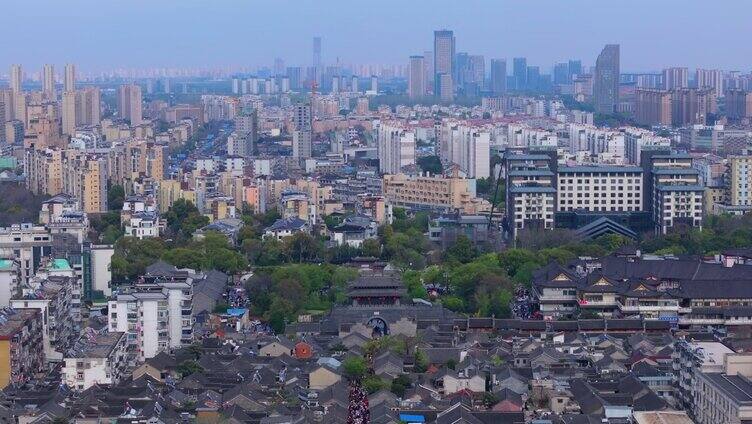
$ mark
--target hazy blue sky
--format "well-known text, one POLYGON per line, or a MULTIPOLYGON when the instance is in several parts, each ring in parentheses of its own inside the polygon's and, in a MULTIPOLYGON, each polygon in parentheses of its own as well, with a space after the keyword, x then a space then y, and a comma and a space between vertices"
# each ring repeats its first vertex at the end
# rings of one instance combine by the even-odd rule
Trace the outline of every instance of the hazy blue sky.
POLYGON ((10 63, 22 63, 28 72, 35 72, 45 61, 59 65, 71 60, 84 72, 123 67, 257 65, 271 65, 275 57, 306 65, 311 64, 312 36, 322 35, 324 63, 333 63, 338 56, 345 63, 406 63, 409 56, 432 48, 432 31, 443 27, 455 30, 457 51, 484 54, 487 58, 523 56, 546 72, 553 62, 577 57, 591 65, 604 43, 621 43, 622 71, 653 70, 672 65, 710 67, 748 71, 752 68, 752 0, 520 0, 516 1, 488 0, 271 0, 259 1, 225 0, 2 0, 0 32, 0 74, 5 73, 10 63))

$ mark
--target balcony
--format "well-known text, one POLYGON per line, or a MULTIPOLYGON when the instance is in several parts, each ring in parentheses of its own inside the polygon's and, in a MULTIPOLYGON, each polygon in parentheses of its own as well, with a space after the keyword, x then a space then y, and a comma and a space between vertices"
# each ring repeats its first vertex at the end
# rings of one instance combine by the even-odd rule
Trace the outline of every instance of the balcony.
POLYGON ((575 303, 580 302, 576 295, 552 294, 539 295, 538 298, 541 303, 552 302, 560 302, 575 303))
POLYGON ((617 308, 617 302, 612 299, 579 299, 578 303, 581 308, 617 308))
POLYGON ((636 304, 638 305, 630 304, 625 305, 621 302, 617 301, 620 310, 627 312, 676 312, 678 313, 680 309, 678 305, 654 305, 636 304))
POLYGON ((679 325, 723 325, 725 322, 725 320, 720 318, 697 318, 679 317, 679 325))

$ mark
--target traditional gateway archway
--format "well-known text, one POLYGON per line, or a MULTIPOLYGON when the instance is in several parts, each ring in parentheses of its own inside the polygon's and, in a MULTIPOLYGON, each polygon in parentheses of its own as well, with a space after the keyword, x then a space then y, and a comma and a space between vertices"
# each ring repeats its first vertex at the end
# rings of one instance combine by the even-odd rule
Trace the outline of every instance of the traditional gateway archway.
POLYGON ((367 323, 367 326, 372 329, 371 337, 376 338, 389 335, 389 327, 387 323, 383 318, 375 316, 370 318, 367 323))

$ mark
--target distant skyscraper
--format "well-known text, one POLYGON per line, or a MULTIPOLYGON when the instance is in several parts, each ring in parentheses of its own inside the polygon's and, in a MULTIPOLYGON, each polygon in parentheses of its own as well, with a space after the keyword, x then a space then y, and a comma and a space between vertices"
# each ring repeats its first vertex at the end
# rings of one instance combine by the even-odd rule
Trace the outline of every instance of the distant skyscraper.
POLYGON ((432 93, 434 85, 434 75, 435 77, 434 68, 434 58, 433 51, 425 51, 423 55, 424 56, 425 72, 426 94, 432 93))
POLYGON ((336 93, 340 91, 340 77, 337 75, 333 75, 332 78, 331 91, 332 93, 336 93))
POLYGON ((614 113, 619 102, 619 86, 620 64, 620 48, 618 44, 607 44, 597 58, 593 86, 594 105, 596 113, 609 114, 614 113))
POLYGON ((506 64, 506 60, 502 59, 491 59, 491 71, 490 78, 491 90, 494 95, 498 95, 506 93, 506 85, 507 75, 506 64))
POLYGON ((378 93, 378 76, 374 75, 372 75, 371 78, 371 86, 370 90, 374 93, 378 93))
POLYGON ((408 94, 410 99, 415 100, 423 98, 425 94, 425 60, 424 56, 419 56, 410 56, 409 67, 409 71, 408 94))
POLYGON ((140 125, 142 121, 142 95, 140 86, 133 84, 123 85, 118 88, 118 113, 120 118, 129 120, 132 126, 140 125))
POLYGON ((449 30, 439 30, 434 32, 434 83, 435 81, 434 95, 442 99, 446 99, 453 98, 453 76, 452 74, 454 66, 455 50, 455 40, 453 31, 449 30), (442 78, 441 75, 447 75, 449 78, 442 78))
POLYGON ((42 90, 44 95, 48 98, 55 99, 55 89, 54 70, 54 66, 50 64, 45 64, 43 68, 42 90))
POLYGON ((688 80, 688 69, 685 67, 671 67, 673 68, 663 69, 663 75, 664 89, 670 90, 689 87, 688 80))
POLYGON ((582 70, 582 64, 580 60, 569 60, 568 63, 569 78, 571 82, 572 77, 579 75, 582 75, 583 71, 582 70))
POLYGON ((569 69, 569 64, 565 62, 561 63, 558 63, 554 66, 553 79, 554 84, 562 85, 565 84, 570 84, 571 80, 569 69))
POLYGON ((527 65, 526 58, 513 58, 513 75, 515 83, 515 90, 525 90, 527 87, 527 65))
POLYGON ((285 63, 283 59, 281 58, 275 58, 274 63, 274 76, 279 76, 284 74, 285 68, 285 63))
POLYGON ((21 65, 15 64, 11 66, 10 81, 10 86, 11 90, 15 93, 21 93, 22 89, 23 72, 21 65))
POLYGON ((452 102, 454 99, 454 94, 452 88, 453 84, 451 74, 441 73, 437 74, 438 82, 436 92, 440 93, 439 98, 441 102, 448 103, 452 102))
POLYGON ((64 70, 64 92, 70 92, 75 90, 75 65, 71 64, 66 64, 64 70))
POLYGON ((464 87, 466 74, 469 66, 469 54, 465 52, 460 52, 455 54, 454 58, 453 71, 452 73, 453 77, 453 82, 456 88, 460 88, 464 87))
POLYGON ((359 79, 357 75, 353 75, 351 78, 351 91, 355 93, 359 92, 359 79))
POLYGON ((287 67, 286 73, 289 80, 290 85, 290 89, 294 91, 298 91, 301 89, 301 85, 303 76, 301 67, 287 67))
POLYGON ((537 66, 527 66, 526 85, 526 89, 536 91, 540 89, 540 68, 537 66))
POLYGON ((476 96, 485 88, 485 59, 483 55, 472 55, 468 57, 468 61, 464 78, 465 82, 464 89, 466 95, 476 96))
POLYGON ((322 41, 320 36, 313 37, 313 66, 317 68, 321 67, 322 63, 321 62, 321 46, 322 48, 321 41, 322 41))

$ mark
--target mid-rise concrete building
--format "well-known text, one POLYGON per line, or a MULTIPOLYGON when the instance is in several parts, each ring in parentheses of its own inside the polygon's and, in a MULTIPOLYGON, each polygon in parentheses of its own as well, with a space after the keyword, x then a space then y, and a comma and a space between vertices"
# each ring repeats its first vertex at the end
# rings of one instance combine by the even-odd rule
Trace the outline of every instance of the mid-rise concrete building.
POLYGON ((410 176, 403 174, 384 175, 383 180, 383 194, 388 203, 396 207, 403 207, 415 210, 429 210, 449 212, 459 211, 469 214, 475 214, 490 210, 491 204, 483 199, 476 197, 474 180, 459 177, 459 173, 456 169, 451 176, 410 176))
POLYGON ((18 262, 20 272, 18 280, 20 284, 26 284, 32 278, 39 268, 43 257, 50 255, 52 250, 52 237, 47 229, 43 226, 37 226, 30 223, 16 224, 9 227, 0 228, 0 257, 7 258, 12 258, 18 262))
POLYGON ((87 327, 84 333, 65 357, 61 373, 61 381, 68 387, 76 391, 86 390, 95 385, 116 385, 125 375, 128 363, 127 358, 127 338, 125 332, 116 332, 98 333, 87 327))
POLYGON ((43 371, 45 367, 43 342, 42 337, 44 316, 38 309, 9 309, 0 312, 2 319, 0 325, 0 388, 5 388, 10 385, 21 386, 35 378, 37 374, 43 371))
MULTIPOLYGON (((38 309, 44 317, 43 324, 43 333, 44 355, 48 362, 61 362, 64 354, 71 345, 77 335, 76 330, 78 322, 75 317, 74 304, 74 292, 78 291, 78 277, 58 275, 54 273, 43 278, 39 277, 23 288, 21 295, 11 299, 11 308, 27 308, 38 309)), ((80 299, 77 298, 78 306, 80 308, 80 299)), ((67 265, 68 270, 73 270, 67 265)), ((80 320, 80 309, 78 312, 80 320)))
POLYGON ((642 210, 643 171, 641 167, 627 166, 575 166, 571 167, 559 167, 557 174, 557 186, 558 192, 557 211, 619 212, 634 212, 642 210))
POLYGON ((505 156, 506 194, 506 212, 507 228, 510 238, 516 239, 520 231, 527 229, 553 229, 554 225, 556 202, 556 188, 557 180, 556 175, 557 165, 556 158, 552 154, 536 153, 529 154, 512 154, 505 156))
POLYGON ((627 163, 634 165, 641 165, 641 153, 643 149, 649 149, 655 147, 659 147, 670 148, 671 144, 671 140, 667 137, 658 136, 651 131, 633 127, 629 127, 624 130, 624 156, 627 163))
POLYGON ((110 332, 125 332, 130 347, 128 360, 131 365, 153 357, 162 351, 187 345, 193 342, 192 291, 193 278, 185 271, 175 271, 167 277, 160 275, 147 275, 146 283, 136 285, 124 290, 108 303, 109 314, 108 327, 110 332))
POLYGON ((671 227, 678 225, 701 228, 703 219, 703 207, 704 189, 698 171, 693 168, 693 160, 690 155, 682 153, 670 153, 664 150, 653 150, 643 152, 642 157, 643 169, 645 170, 644 207, 652 211, 654 225, 657 233, 666 234, 671 227))
POLYGON ((383 122, 379 127, 378 135, 379 171, 383 174, 393 174, 400 173, 404 166, 415 165, 415 141, 414 132, 397 122, 383 122))

